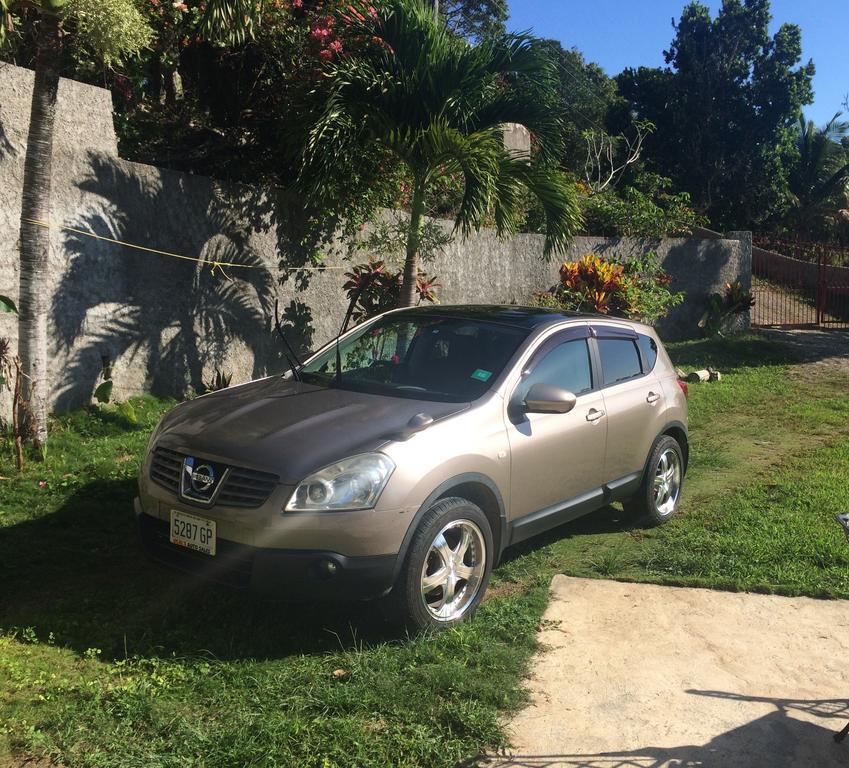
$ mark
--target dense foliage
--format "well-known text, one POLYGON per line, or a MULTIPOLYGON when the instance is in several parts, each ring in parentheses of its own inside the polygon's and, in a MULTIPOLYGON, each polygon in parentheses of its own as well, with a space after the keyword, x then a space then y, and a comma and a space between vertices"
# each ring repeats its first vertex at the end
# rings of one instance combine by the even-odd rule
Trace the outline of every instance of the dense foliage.
POLYGON ((646 142, 644 157, 648 168, 670 178, 675 188, 689 193, 698 212, 706 214, 717 228, 751 227, 781 214, 787 199, 788 173, 794 159, 794 128, 802 106, 812 102, 813 62, 798 66, 801 56, 801 32, 797 25, 784 24, 771 36, 769 0, 725 0, 716 17, 700 2, 688 3, 675 27, 675 36, 665 56, 667 68, 626 69, 617 79, 621 94, 629 101, 636 115, 652 121, 658 129, 646 142))
POLYGON ((392 0, 374 19, 362 20, 357 27, 363 37, 370 33, 374 44, 360 55, 340 58, 327 64, 314 118, 309 129, 299 178, 310 197, 324 197, 336 190, 339 167, 365 156, 386 154, 388 167, 406 170, 411 180, 410 212, 401 303, 413 303, 421 234, 433 182, 448 177, 462 179, 462 199, 453 216, 456 230, 465 236, 491 219, 500 235, 514 233, 524 224, 524 192, 536 197, 545 215, 545 255, 564 247, 581 222, 575 186, 553 166, 560 149, 559 119, 532 94, 550 87, 554 74, 550 61, 534 37, 523 34, 506 35, 470 44, 436 21, 430 6, 420 0, 392 0), (534 154, 511 154, 504 146, 503 125, 510 122, 523 124, 534 136, 534 154))
POLYGON ((652 252, 621 261, 607 260, 595 254, 586 254, 577 261, 564 263, 560 268, 560 283, 548 291, 537 293, 535 303, 541 306, 552 307, 572 311, 586 311, 627 317, 649 323, 653 323, 667 315, 669 310, 683 301, 683 293, 673 293, 670 289, 672 278, 662 270, 658 257, 652 252))
POLYGON ((849 180, 849 122, 841 121, 839 112, 821 129, 800 115, 795 139, 798 156, 791 167, 788 180, 790 194, 789 211, 783 223, 783 229, 793 236, 808 240, 826 241, 836 239, 847 240, 846 233, 847 184, 849 180))
POLYGON ((672 192, 670 180, 653 174, 642 174, 631 184, 625 185, 620 189, 609 189, 584 197, 583 204, 585 221, 584 230, 594 235, 633 236, 660 238, 669 235, 686 235, 691 233, 693 228, 704 223, 704 217, 698 215, 692 208, 689 195, 685 192, 672 192))

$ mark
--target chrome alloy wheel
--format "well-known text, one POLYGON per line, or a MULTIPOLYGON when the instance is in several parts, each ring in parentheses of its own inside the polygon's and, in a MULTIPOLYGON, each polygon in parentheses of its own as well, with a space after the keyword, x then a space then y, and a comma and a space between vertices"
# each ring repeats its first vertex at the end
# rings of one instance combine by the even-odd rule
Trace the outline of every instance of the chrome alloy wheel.
POLYGON ((459 619, 466 612, 478 593, 486 570, 486 550, 484 538, 480 529, 473 521, 460 519, 448 523, 436 536, 430 546, 421 574, 421 596, 425 607, 438 622, 449 622, 459 619))
POLYGON ((667 516, 673 513, 679 497, 681 487, 682 469, 680 457, 674 449, 667 449, 661 455, 656 466, 655 476, 653 481, 655 509, 660 516, 667 516))

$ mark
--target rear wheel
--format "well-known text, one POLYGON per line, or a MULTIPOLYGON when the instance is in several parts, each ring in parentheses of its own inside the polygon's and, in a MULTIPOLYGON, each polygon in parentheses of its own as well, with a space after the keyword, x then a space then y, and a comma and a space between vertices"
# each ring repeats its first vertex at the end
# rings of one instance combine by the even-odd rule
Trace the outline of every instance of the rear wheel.
POLYGON ((654 445, 641 486, 637 493, 624 504, 625 512, 652 525, 662 524, 677 514, 684 477, 684 464, 682 448, 676 439, 668 435, 663 435, 654 445))
POLYGON ((479 604, 486 590, 492 566, 492 533, 486 516, 477 505, 458 497, 451 497, 439 501, 425 514, 411 542, 407 557, 392 594, 396 614, 411 629, 447 626, 460 622, 472 614, 479 604))

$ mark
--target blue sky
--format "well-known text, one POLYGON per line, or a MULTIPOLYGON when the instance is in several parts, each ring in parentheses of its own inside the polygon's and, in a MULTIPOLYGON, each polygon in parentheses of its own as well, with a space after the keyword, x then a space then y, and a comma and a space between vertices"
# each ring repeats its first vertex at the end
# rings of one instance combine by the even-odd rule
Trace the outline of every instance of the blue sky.
MULTIPOLYGON (((686 0, 522 0, 509 0, 511 15, 508 27, 515 31, 531 29, 539 36, 558 39, 567 48, 576 46, 588 60, 595 61, 610 75, 615 75, 627 66, 663 66, 662 51, 668 47, 673 35, 671 20, 679 18, 686 0)), ((849 86, 849 3, 844 0, 772 0, 773 32, 782 22, 794 22, 802 28, 803 60, 813 59, 817 69, 814 81, 815 103, 805 108, 806 116, 822 124, 838 111, 849 86)), ((721 0, 709 0, 706 4, 715 12, 721 5, 721 0)))

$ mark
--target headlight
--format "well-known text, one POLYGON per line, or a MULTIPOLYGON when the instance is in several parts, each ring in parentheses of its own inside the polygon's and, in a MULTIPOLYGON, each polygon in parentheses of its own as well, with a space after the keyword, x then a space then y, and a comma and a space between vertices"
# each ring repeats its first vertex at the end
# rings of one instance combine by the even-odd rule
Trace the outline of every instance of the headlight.
POLYGON ((320 470, 302 481, 295 490, 285 509, 290 512, 313 511, 333 511, 367 509, 373 507, 395 467, 394 463, 382 453, 367 453, 344 459, 320 470))

